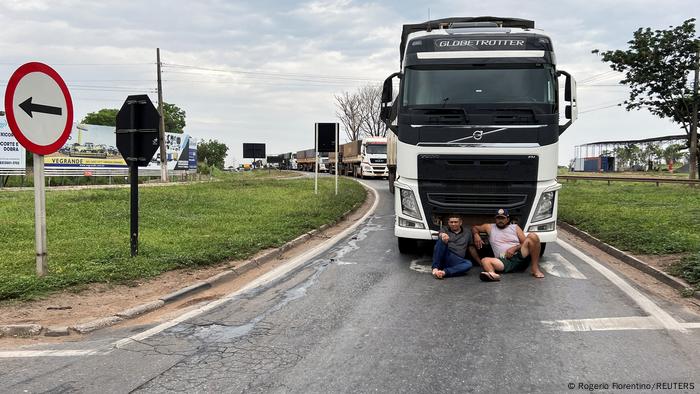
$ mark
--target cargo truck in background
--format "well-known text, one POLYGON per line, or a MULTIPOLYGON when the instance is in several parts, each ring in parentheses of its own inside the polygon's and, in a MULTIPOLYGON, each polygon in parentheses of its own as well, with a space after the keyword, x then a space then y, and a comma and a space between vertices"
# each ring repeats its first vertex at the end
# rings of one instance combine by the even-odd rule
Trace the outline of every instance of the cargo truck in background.
POLYGON ((537 233, 543 243, 555 241, 557 237, 556 222, 559 184, 557 179, 559 137, 577 118, 576 83, 571 75, 557 68, 551 40, 529 20, 497 17, 456 17, 404 25, 400 47, 400 70, 387 78, 383 85, 381 117, 390 129, 388 156, 390 190, 395 190, 395 233, 401 253, 413 252, 416 241, 436 239, 440 227, 448 214, 455 213, 463 217, 466 225, 492 221, 497 208, 508 208, 512 219, 526 232, 537 233), (560 125, 560 110, 563 103, 566 122, 560 125), (564 94, 560 101, 559 80, 563 80, 564 94), (394 96, 394 79, 399 81, 398 96, 394 96))
MULTIPOLYGON (((296 168, 301 171, 314 172, 315 170, 315 160, 316 152, 314 148, 296 152, 296 168)), ((328 153, 321 152, 319 159, 319 172, 328 172, 328 153)))
MULTIPOLYGON (((368 137, 360 140, 356 140, 340 145, 338 149, 340 160, 338 163, 338 169, 339 175, 343 175, 352 176, 360 178, 373 178, 388 177, 388 173, 386 164, 387 160, 387 140, 383 137, 368 137)), ((329 169, 332 173, 335 169, 335 152, 329 153, 329 169)))

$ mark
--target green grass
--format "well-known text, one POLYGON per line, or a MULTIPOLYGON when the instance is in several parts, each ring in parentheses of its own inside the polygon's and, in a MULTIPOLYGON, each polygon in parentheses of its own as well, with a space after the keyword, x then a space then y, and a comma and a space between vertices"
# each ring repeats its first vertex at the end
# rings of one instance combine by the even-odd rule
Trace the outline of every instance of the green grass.
POLYGON ((683 185, 663 185, 658 187, 653 184, 631 183, 614 183, 610 186, 605 183, 590 181, 564 182, 559 201, 559 218, 591 234, 620 249, 642 254, 692 253, 700 251, 700 188, 693 188, 683 185))
POLYGON ((669 270, 672 274, 683 278, 700 288, 700 188, 694 188, 684 185, 660 185, 637 183, 614 183, 610 186, 602 182, 580 181, 564 182, 559 201, 559 219, 571 224, 584 231, 619 249, 638 254, 684 254, 688 256, 669 270))
POLYGON ((154 276, 170 269, 201 266, 232 259, 246 259, 262 249, 278 246, 305 232, 337 219, 345 212, 364 200, 366 192, 358 183, 341 178, 339 196, 334 196, 334 186, 330 178, 319 181, 319 195, 314 195, 313 179, 270 179, 265 170, 238 174, 217 174, 224 180, 188 185, 140 188, 140 233, 139 256, 131 259, 129 244, 129 189, 82 190, 78 191, 49 191, 46 196, 48 237, 49 275, 41 279, 35 275, 33 201, 33 192, 0 192, 0 271, 0 300, 37 298, 55 290, 80 287, 93 282, 121 283, 154 276))

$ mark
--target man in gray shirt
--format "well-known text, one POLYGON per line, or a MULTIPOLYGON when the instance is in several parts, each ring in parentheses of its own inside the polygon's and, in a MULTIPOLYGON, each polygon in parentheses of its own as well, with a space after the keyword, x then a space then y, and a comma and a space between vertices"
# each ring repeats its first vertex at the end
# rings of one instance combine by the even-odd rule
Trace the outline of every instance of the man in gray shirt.
POLYGON ((440 279, 447 277, 464 275, 473 265, 471 261, 465 258, 469 245, 472 241, 471 231, 465 231, 462 225, 462 220, 459 216, 451 215, 448 219, 448 224, 447 228, 442 228, 438 236, 434 250, 433 256, 432 273, 435 278, 440 279))

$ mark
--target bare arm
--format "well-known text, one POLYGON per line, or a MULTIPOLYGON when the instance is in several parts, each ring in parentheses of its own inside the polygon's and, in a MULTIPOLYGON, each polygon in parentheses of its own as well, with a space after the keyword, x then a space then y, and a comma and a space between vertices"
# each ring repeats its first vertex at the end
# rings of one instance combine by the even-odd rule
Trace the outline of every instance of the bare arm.
POLYGON ((471 230, 472 234, 473 242, 477 249, 481 249, 483 246, 483 241, 480 236, 480 232, 485 232, 488 234, 490 234, 491 225, 488 223, 478 225, 473 225, 471 230))

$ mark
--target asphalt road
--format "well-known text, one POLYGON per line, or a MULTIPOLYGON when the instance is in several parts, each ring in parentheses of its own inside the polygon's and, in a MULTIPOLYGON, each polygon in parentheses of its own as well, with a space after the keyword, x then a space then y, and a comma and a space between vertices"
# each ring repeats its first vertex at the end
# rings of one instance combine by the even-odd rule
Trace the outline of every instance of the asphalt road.
POLYGON ((437 281, 429 273, 429 255, 400 255, 393 234, 393 204, 384 181, 366 181, 380 192, 375 214, 328 250, 266 284, 235 296, 202 313, 165 329, 154 326, 104 330, 76 343, 36 347, 18 352, 0 352, 0 393, 133 392, 461 392, 630 392, 700 392, 700 317, 649 296, 594 261, 562 243, 548 245, 544 263, 546 279, 539 281, 526 274, 507 274, 500 283, 481 283, 475 268, 465 277, 437 281), (136 340, 115 341, 137 334, 136 340))

